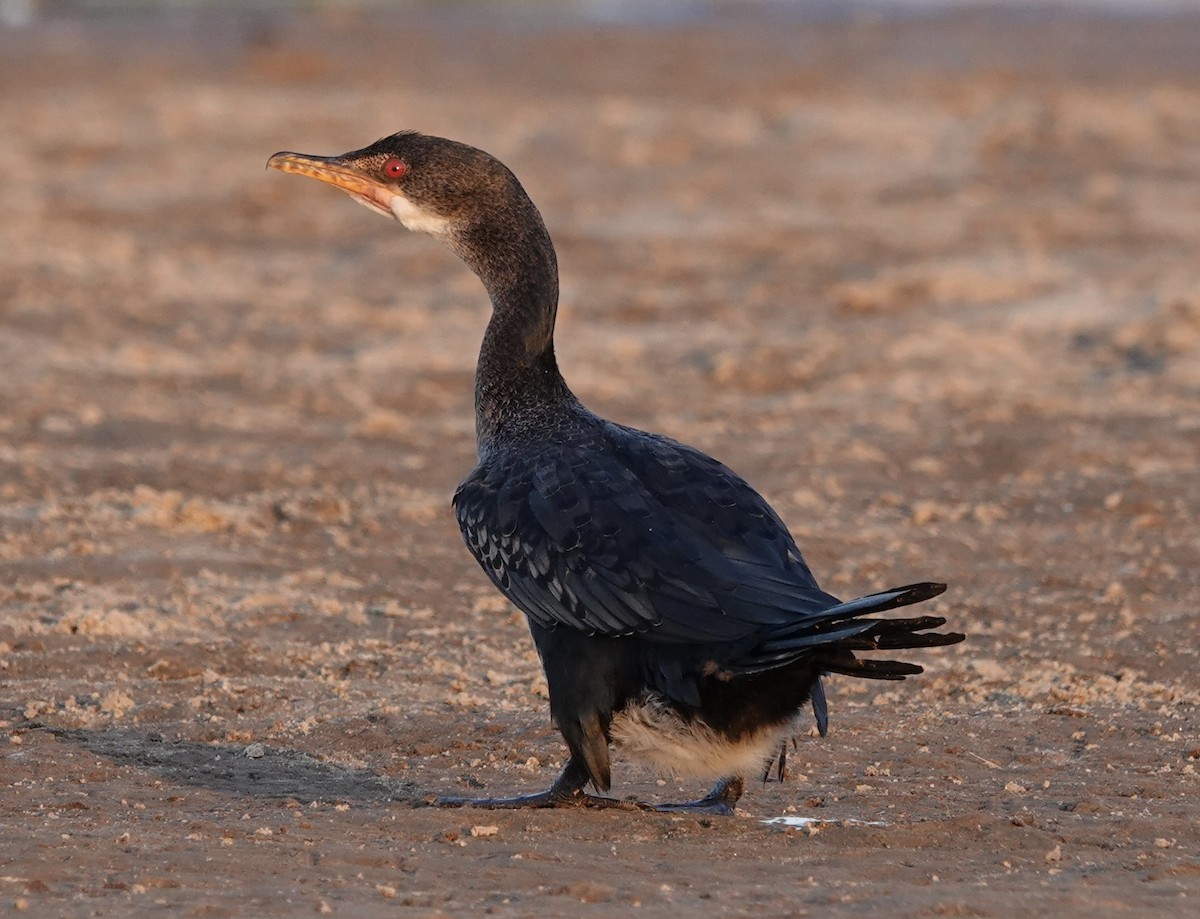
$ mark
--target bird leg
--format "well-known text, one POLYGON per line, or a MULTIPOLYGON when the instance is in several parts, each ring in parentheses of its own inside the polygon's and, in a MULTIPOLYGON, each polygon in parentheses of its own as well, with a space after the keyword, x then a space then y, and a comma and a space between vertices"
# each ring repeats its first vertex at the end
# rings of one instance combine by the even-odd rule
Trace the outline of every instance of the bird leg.
POLYGON ((765 784, 770 781, 771 773, 775 768, 778 781, 783 782, 786 769, 787 745, 786 740, 781 742, 779 752, 764 761, 764 767, 761 776, 762 783, 765 784))
POLYGON ((682 813, 732 815, 737 801, 743 793, 744 785, 741 776, 732 776, 719 780, 704 797, 695 801, 676 804, 659 804, 599 796, 586 793, 582 790, 589 780, 586 770, 573 756, 568 761, 561 774, 546 792, 502 798, 435 797, 427 803, 440 807, 474 807, 484 809, 587 807, 645 810, 663 813, 682 813))
MULTIPOLYGON (((788 740, 784 739, 780 744, 780 748, 778 754, 766 759, 761 777, 761 781, 765 784, 770 781, 771 773, 775 771, 777 780, 781 783, 785 780, 787 772, 788 740)), ((791 743, 793 750, 798 748, 796 738, 792 736, 791 743)))
POLYGON ((642 804, 641 807, 663 813, 677 813, 710 814, 724 816, 729 816, 734 813, 736 804, 744 791, 744 782, 741 776, 734 775, 723 778, 716 783, 704 797, 695 801, 677 804, 642 804))
POLYGON ((578 807, 633 808, 638 806, 634 803, 585 793, 582 790, 589 780, 588 772, 575 757, 571 757, 560 775, 547 791, 538 793, 505 798, 484 798, 436 797, 431 802, 434 806, 449 807, 474 807, 488 809, 578 807))

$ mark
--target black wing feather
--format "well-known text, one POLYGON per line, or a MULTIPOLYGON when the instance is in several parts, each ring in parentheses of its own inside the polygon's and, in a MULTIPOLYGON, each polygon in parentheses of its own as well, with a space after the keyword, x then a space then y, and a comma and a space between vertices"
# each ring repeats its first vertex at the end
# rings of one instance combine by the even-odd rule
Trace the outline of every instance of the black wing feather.
POLYGON ((556 444, 532 457, 528 451, 491 457, 464 482, 455 497, 456 513, 467 544, 497 587, 535 622, 546 628, 564 626, 592 634, 615 636, 639 633, 651 641, 670 643, 735 642, 773 631, 837 605, 836 599, 818 589, 790 534, 766 502, 741 479, 712 458, 671 440, 605 423, 591 442, 568 449, 556 444))

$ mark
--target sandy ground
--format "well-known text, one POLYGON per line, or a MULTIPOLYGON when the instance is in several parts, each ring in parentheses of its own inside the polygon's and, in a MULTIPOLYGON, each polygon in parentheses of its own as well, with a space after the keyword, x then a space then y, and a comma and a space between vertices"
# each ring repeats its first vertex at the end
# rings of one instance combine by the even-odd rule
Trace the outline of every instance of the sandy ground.
MULTIPOLYGON (((41 916, 572 915, 1184 916, 1200 898, 1200 743, 1196 654, 1200 630, 1200 21, 953 18, 808 22, 728 17, 643 27, 476 20, 456 8, 446 17, 176 20, 169 25, 48 23, 0 37, 0 909, 41 916), (832 680, 830 738, 800 736, 785 783, 751 784, 736 817, 708 820, 637 813, 448 811, 417 806, 430 793, 500 794, 546 787, 564 757, 521 617, 495 595, 460 543, 447 500, 474 460, 470 377, 488 306, 475 279, 433 241, 406 234, 324 187, 262 170, 275 149, 336 153, 410 126, 475 142, 510 163, 541 207, 559 247, 564 289, 558 352, 570 383, 595 410, 696 444, 735 466, 775 502, 828 590, 847 596, 927 577, 953 585, 934 607, 971 636, 964 646, 918 654, 927 674, 894 687, 832 680), (763 823, 780 816, 817 818, 808 830, 763 823)), ((677 800, 702 791, 621 762, 616 793, 677 800)))

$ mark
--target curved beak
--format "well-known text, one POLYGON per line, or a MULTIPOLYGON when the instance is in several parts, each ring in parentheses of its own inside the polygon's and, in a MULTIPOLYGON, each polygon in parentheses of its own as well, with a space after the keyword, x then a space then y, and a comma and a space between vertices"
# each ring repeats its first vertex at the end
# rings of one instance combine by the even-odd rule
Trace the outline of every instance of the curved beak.
POLYGON ((346 192, 358 202, 379 213, 389 217, 394 217, 391 205, 396 193, 379 182, 365 175, 357 167, 340 157, 323 157, 283 151, 276 153, 269 158, 266 166, 287 173, 311 177, 332 185, 346 192))

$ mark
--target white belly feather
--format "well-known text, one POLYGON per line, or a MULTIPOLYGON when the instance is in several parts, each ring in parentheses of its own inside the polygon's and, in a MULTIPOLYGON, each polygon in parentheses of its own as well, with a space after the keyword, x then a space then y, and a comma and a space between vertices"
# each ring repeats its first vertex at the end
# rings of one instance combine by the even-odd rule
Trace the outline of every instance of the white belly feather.
POLYGON ((780 741, 795 730, 791 722, 768 726, 736 740, 722 736, 701 720, 685 721, 655 695, 629 705, 614 716, 611 726, 612 740, 628 754, 644 759, 680 778, 713 778, 744 774, 761 770, 765 759, 772 754, 780 741))

